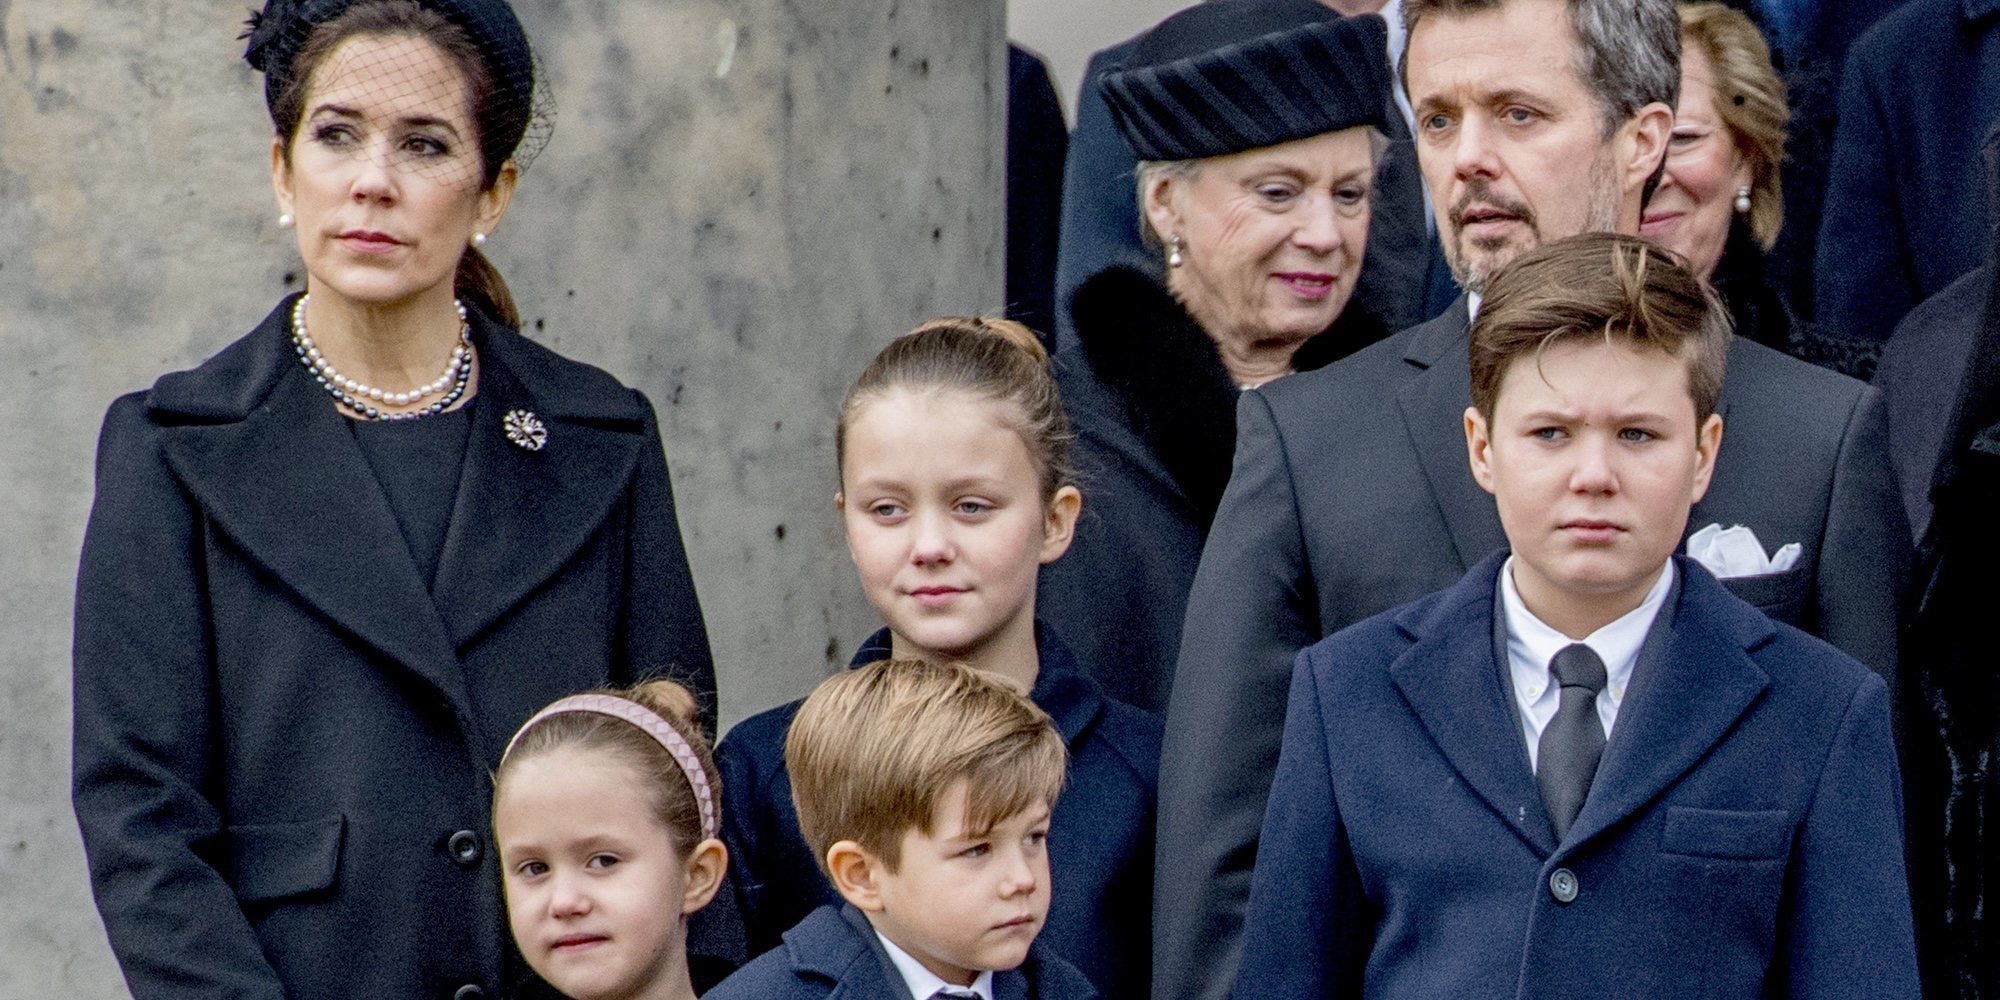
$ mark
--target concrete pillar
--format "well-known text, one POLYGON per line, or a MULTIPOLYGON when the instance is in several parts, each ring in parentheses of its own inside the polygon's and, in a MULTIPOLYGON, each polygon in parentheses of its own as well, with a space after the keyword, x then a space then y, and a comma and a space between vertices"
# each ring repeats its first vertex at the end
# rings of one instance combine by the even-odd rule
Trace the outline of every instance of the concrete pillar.
MULTIPOLYGON (((660 411, 683 524, 716 655, 725 721, 802 694, 877 624, 853 578, 833 509, 832 419, 844 386, 883 342, 935 313, 999 310, 1005 8, 985 0, 851 0, 759 5, 707 0, 517 0, 559 105, 554 140, 526 174, 511 214, 486 249, 514 289, 529 335, 645 390, 660 411)), ((275 223, 260 82, 240 60, 244 0, 0 0, 0 511, 0 942, 0 997, 125 995, 92 903, 67 791, 70 605, 99 419, 112 397, 203 359, 251 327, 298 278, 298 258, 275 223)))

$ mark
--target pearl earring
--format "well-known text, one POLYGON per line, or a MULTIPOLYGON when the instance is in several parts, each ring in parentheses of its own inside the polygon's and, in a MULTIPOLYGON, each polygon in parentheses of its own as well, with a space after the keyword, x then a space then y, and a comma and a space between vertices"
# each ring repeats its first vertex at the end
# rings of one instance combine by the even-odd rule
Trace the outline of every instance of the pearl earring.
POLYGON ((1748 214, 1752 207, 1751 196, 1752 188, 1746 185, 1738 188, 1734 202, 1734 209, 1739 214, 1748 214))
POLYGON ((1177 233, 1169 238, 1169 253, 1167 259, 1167 263, 1170 268, 1180 268, 1185 262, 1183 252, 1183 240, 1177 233))
POLYGON ((295 223, 294 215, 288 213, 283 213, 278 217, 277 224, 282 229, 289 229, 293 227, 295 223))
POLYGON ((471 235, 471 243, 474 248, 483 247, 486 243, 488 238, 486 234, 482 232, 476 231, 471 235))

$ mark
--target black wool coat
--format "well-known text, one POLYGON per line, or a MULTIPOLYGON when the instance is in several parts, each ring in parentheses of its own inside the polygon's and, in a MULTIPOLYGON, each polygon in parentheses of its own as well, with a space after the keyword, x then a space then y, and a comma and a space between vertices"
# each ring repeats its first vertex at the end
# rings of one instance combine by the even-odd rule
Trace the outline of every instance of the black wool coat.
MULTIPOLYGON (((1074 437, 1074 456, 1085 501, 1069 552, 1040 571, 1037 611, 1074 649, 1083 671, 1115 698, 1154 712, 1164 712, 1178 654, 1184 610, 1200 554, 1231 472, 1239 389, 1232 383, 1213 341, 1154 277, 1123 266, 1107 268, 1083 284, 1071 301, 1076 341, 1058 353, 1055 374, 1074 437)), ((1332 326, 1299 347, 1293 363, 1301 371, 1323 366, 1388 335, 1388 328, 1354 300, 1332 326)))
POLYGON ((96 495, 82 553, 75 618, 73 794, 99 908, 133 994, 139 998, 499 997, 533 984, 510 945, 490 831, 491 773, 511 732, 542 704, 577 690, 668 673, 712 702, 713 664, 681 541, 655 416, 643 395, 474 314, 480 380, 458 493, 433 587, 426 588, 376 478, 330 399, 296 359, 288 337, 289 298, 255 330, 194 370, 171 374, 111 405, 99 443, 96 495), (545 447, 532 452, 507 440, 502 417, 514 409, 535 414, 548 429, 545 447))

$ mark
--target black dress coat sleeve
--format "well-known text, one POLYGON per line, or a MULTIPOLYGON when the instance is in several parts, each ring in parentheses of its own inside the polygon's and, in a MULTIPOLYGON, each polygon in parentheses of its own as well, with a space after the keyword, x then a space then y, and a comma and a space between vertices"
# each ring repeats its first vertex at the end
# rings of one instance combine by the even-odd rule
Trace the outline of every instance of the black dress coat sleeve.
POLYGON ((713 669, 675 519, 658 430, 646 401, 602 372, 564 359, 481 317, 473 321, 481 378, 458 494, 434 584, 426 589, 380 489, 332 403, 295 360, 285 333, 286 302, 255 331, 202 365, 113 403, 99 443, 97 492, 81 558, 75 619, 73 796, 100 911, 134 997, 438 997, 475 985, 492 997, 538 988, 510 947, 490 837, 490 774, 511 731, 543 703, 575 691, 664 671, 712 700, 713 669), (549 434, 536 452, 508 442, 501 421, 509 411, 535 414, 549 434))

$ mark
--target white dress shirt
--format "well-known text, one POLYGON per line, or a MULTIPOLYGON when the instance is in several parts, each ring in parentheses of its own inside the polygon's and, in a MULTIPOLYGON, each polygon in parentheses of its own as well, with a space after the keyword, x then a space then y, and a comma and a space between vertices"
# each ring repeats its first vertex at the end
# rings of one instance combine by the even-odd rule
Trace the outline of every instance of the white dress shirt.
POLYGON ((948 989, 963 993, 968 992, 975 993, 984 1000, 993 1000, 993 971, 981 971, 969 987, 949 983, 934 974, 919 961, 877 930, 875 933, 915 1000, 926 1000, 940 990, 948 989))
MULTIPOLYGON (((1510 556, 1499 574, 1498 595, 1506 623, 1508 667, 1532 770, 1538 766, 1539 739, 1560 705, 1560 686, 1556 684, 1550 662, 1558 650, 1577 642, 1542 621, 1526 608, 1513 578, 1514 557, 1510 556)), ((1607 683, 1595 702, 1608 740, 1641 649, 1671 587, 1675 570, 1670 559, 1640 606, 1580 640, 1599 656, 1606 668, 1607 683)))

